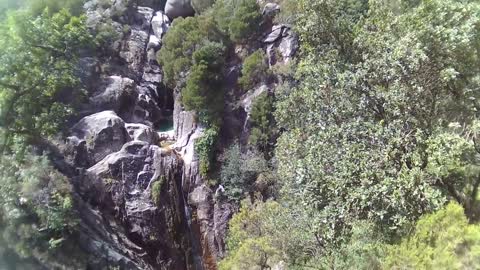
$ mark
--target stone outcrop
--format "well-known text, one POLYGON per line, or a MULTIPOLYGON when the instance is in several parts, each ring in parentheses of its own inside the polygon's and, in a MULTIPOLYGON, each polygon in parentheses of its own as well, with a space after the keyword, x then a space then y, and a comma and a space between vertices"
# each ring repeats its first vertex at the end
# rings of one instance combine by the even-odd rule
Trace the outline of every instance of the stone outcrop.
POLYGON ((262 40, 266 47, 266 50, 270 66, 274 65, 278 62, 284 63, 288 63, 298 50, 299 46, 298 36, 292 31, 291 26, 283 24, 273 25, 270 32, 266 34, 262 40))
POLYGON ((126 124, 125 126, 128 133, 131 139, 134 140, 146 142, 153 145, 158 144, 159 140, 159 136, 157 132, 155 131, 150 127, 146 125, 140 124, 126 124))

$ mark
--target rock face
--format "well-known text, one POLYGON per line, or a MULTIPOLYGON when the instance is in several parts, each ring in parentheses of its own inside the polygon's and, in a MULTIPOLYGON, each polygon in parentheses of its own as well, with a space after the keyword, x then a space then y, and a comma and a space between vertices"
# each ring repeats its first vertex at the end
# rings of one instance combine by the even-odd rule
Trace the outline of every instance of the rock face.
POLYGON ((119 76, 110 76, 102 80, 100 84, 100 88, 90 97, 89 104, 89 111, 102 110, 112 110, 120 114, 122 113, 124 108, 128 108, 132 98, 134 98, 135 84, 132 79, 119 76))
POLYGON ((182 163, 173 152, 161 148, 141 141, 131 141, 123 146, 121 150, 111 154, 86 171, 103 179, 108 200, 105 206, 113 210, 118 221, 126 230, 126 234, 133 243, 143 247, 145 259, 152 269, 188 269, 189 258, 188 251, 189 242, 184 211, 184 201, 181 188, 182 174, 182 163), (159 187, 159 192, 154 198, 152 191, 155 182, 159 187))
POLYGON ((191 4, 190 0, 167 0, 165 8, 165 13, 169 18, 173 19, 179 17, 183 17, 192 16, 195 12, 191 4))

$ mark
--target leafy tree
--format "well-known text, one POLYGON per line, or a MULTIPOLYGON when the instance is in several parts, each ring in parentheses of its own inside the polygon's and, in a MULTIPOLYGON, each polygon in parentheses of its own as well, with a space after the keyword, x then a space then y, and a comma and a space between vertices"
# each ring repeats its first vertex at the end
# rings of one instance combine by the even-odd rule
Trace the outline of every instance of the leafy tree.
POLYGON ((47 136, 56 133, 60 128, 82 94, 80 82, 75 72, 79 51, 92 43, 92 38, 84 23, 85 17, 72 17, 67 11, 63 10, 50 17, 46 12, 35 18, 24 12, 18 12, 10 16, 0 30, 2 37, 0 41, 0 57, 2 64, 0 68, 0 125, 4 130, 3 140, 0 145, 2 149, 9 145, 14 134, 32 140, 41 136, 47 136))
POLYGON ((83 6, 86 0, 28 0, 28 7, 34 15, 39 15, 47 8, 50 13, 56 13, 63 9, 67 10, 71 13, 77 16, 83 13, 83 6))
POLYGON ((252 36, 260 26, 262 20, 262 16, 260 13, 259 7, 256 0, 221 0, 216 2, 214 9, 215 10, 214 15, 219 27, 223 32, 228 34, 231 40, 238 42, 246 39, 252 36))
POLYGON ((170 87, 174 88, 181 79, 185 79, 190 67, 194 64, 193 55, 195 51, 204 46, 205 43, 212 42, 218 42, 222 40, 222 37, 216 26, 215 22, 211 16, 200 16, 184 18, 178 18, 173 22, 172 26, 165 36, 163 41, 163 45, 158 54, 158 59, 163 68, 166 82, 170 87))
POLYGON ((242 76, 239 80, 240 85, 246 90, 254 86, 264 80, 265 80, 268 74, 268 66, 266 60, 265 54, 262 49, 259 49, 246 58, 243 63, 242 72, 242 76))
POLYGON ((279 139, 277 150, 280 177, 283 181, 285 198, 316 209, 311 217, 317 220, 317 233, 326 245, 348 240, 348 230, 356 220, 368 220, 385 229, 389 237, 407 227, 422 215, 438 209, 450 195, 455 198, 471 198, 470 194, 476 194, 478 172, 477 153, 473 150, 476 113, 477 92, 472 89, 478 88, 479 4, 453 1, 425 1, 416 7, 399 11, 391 9, 391 5, 382 1, 371 1, 366 12, 352 12, 347 2, 302 0, 298 2, 300 11, 295 25, 303 41, 303 53, 297 74, 299 86, 278 96, 276 119, 280 127, 286 130, 279 139), (452 130, 452 123, 465 128, 458 131, 452 130))
POLYGON ((258 176, 262 173, 266 173, 269 170, 266 162, 263 157, 254 151, 250 151, 246 153, 241 153, 239 144, 234 144, 225 151, 224 158, 224 162, 222 165, 220 173, 221 182, 225 189, 225 193, 230 200, 239 201, 243 198, 245 193, 254 191, 253 186, 258 176))
POLYGON ((291 267, 287 269, 303 269, 314 266, 309 264, 303 255, 308 253, 311 255, 315 254, 316 246, 315 242, 308 229, 311 225, 307 213, 304 213, 301 209, 287 208, 274 201, 258 202, 252 205, 244 201, 240 210, 231 220, 229 224, 229 232, 227 240, 227 246, 228 250, 227 257, 220 264, 220 269, 270 269, 282 261, 291 267))
POLYGON ((321 269, 346 269, 378 270, 383 269, 383 261, 387 253, 387 248, 383 233, 373 224, 363 221, 359 221, 353 225, 347 241, 338 247, 336 247, 326 250, 325 255, 312 258, 309 264, 316 265, 321 265, 321 269))
POLYGON ((414 233, 397 245, 393 245, 389 247, 384 266, 388 269, 473 269, 478 267, 480 260, 480 225, 470 225, 467 219, 463 212, 463 208, 458 203, 450 203, 445 208, 434 213, 421 218, 416 225, 414 233))

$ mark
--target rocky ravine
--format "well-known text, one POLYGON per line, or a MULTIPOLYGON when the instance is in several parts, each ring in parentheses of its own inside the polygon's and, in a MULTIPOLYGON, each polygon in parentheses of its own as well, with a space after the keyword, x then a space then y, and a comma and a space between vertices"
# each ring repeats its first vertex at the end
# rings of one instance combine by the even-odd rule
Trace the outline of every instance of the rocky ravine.
MULTIPOLYGON (((113 267, 124 269, 216 269, 217 262, 223 257, 225 250, 224 242, 228 221, 235 209, 227 202, 216 201, 211 190, 199 174, 198 158, 195 153, 195 140, 202 136, 203 128, 195 122, 194 112, 185 111, 180 102, 180 93, 167 88, 162 84, 162 71, 154 56, 161 47, 162 38, 170 26, 171 18, 193 15, 194 11, 190 2, 185 0, 140 0, 136 1, 116 0, 108 7, 102 6, 99 0, 92 0, 85 4, 89 27, 95 28, 107 20, 122 38, 111 44, 104 54, 84 57, 81 61, 80 74, 88 87, 89 101, 82 110, 83 117, 71 129, 71 134, 63 150, 68 162, 77 169, 77 176, 72 178, 76 188, 81 227, 78 245, 89 254, 89 269, 103 269, 113 267), (157 132, 158 126, 163 126, 173 119, 173 130, 168 132, 157 132), (159 195, 152 196, 153 186, 160 186, 159 195)), ((298 47, 296 37, 287 25, 273 25, 260 43, 266 51, 271 65, 279 61, 288 62, 298 47), (281 59, 274 53, 278 49, 281 59)), ((234 105, 228 105, 226 119, 238 124, 228 127, 239 130, 241 134, 248 134, 248 116, 252 100, 263 91, 274 91, 275 85, 264 85, 250 91, 244 96, 231 98, 234 105)), ((235 81, 242 63, 229 64, 226 70, 231 70, 235 81)), ((273 4, 267 4, 266 13, 279 8, 273 4)))

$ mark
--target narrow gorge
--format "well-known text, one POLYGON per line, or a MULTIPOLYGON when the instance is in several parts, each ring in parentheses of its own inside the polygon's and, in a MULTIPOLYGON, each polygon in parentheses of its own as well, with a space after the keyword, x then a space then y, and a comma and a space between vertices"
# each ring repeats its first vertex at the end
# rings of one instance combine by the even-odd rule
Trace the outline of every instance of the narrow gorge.
MULTIPOLYGON (((207 183, 207 179, 200 174, 198 157, 195 151, 195 141, 204 135, 205 128, 198 121, 194 111, 186 111, 182 105, 180 89, 185 82, 178 82, 176 89, 168 88, 163 79, 162 68, 157 61, 156 54, 162 46, 162 39, 177 17, 194 15, 194 10, 188 1, 139 1, 117 0, 110 5, 103 5, 101 0, 92 0, 85 4, 87 24, 92 30, 108 26, 119 38, 105 48, 101 55, 81 57, 79 70, 82 79, 88 86, 88 103, 81 106, 80 117, 72 127, 65 145, 59 145, 68 162, 76 169, 75 189, 81 202, 81 232, 78 242, 89 257, 89 269, 102 269, 112 267, 123 269, 217 269, 217 263, 225 254, 225 239, 228 222, 237 207, 215 195, 224 188, 207 183)), ((229 99, 225 109, 228 126, 221 127, 223 145, 249 135, 248 115, 253 100, 262 93, 274 91, 275 82, 260 85, 240 97, 234 92, 242 63, 236 55, 235 51, 226 64, 229 99)), ((269 23, 257 44, 269 54, 270 64, 280 61, 288 62, 298 48, 298 42, 288 26, 269 23)), ((276 4, 264 3, 264 13, 271 13, 280 7, 276 4)))

